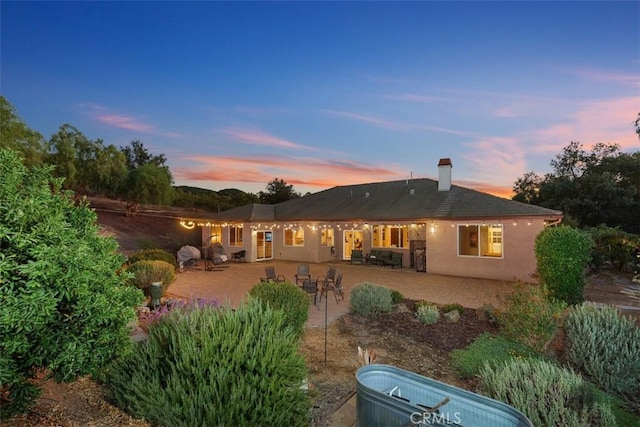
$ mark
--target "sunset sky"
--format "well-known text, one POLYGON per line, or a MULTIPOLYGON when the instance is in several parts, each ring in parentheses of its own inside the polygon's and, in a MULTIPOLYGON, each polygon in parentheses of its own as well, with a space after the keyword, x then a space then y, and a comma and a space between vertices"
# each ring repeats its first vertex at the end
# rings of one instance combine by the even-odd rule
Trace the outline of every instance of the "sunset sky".
POLYGON ((619 143, 624 151, 639 151, 640 144, 632 126, 640 109, 640 2, 63 2, 1 2, 0 89, 27 125, 50 138, 64 122, 74 125, 88 137, 121 147, 139 138, 153 154, 165 153, 176 184, 219 190, 232 187, 257 193, 276 177, 294 185, 296 192, 313 192, 339 185, 437 176, 438 158, 450 157, 453 164, 453 183, 508 197, 515 180, 530 170, 542 175, 550 171, 549 162, 573 140, 582 142, 588 150, 596 142, 619 143))

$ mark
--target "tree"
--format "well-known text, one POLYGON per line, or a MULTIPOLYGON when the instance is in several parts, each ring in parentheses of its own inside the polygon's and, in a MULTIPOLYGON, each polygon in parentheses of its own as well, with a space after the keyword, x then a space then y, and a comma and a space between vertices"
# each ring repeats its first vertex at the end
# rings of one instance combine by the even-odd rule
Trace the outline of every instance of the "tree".
POLYGON ((127 147, 121 147, 121 152, 125 155, 128 172, 123 186, 118 191, 119 197, 126 201, 125 214, 134 215, 138 212, 140 204, 171 204, 174 197, 175 192, 172 186, 172 177, 169 168, 165 166, 166 158, 164 154, 152 155, 139 140, 135 140, 127 147))
POLYGON ((121 150, 126 157, 127 165, 130 170, 132 170, 144 165, 149 164, 160 167, 165 165, 166 161, 166 157, 164 154, 156 155, 152 155, 144 146, 142 142, 138 140, 135 140, 130 143, 131 146, 121 147, 121 150))
POLYGON ((593 227, 603 224, 613 227, 619 226, 627 232, 640 234, 640 218, 637 214, 640 210, 640 152, 630 153, 621 153, 618 144, 597 144, 587 153, 579 142, 572 142, 550 163, 554 170, 542 178, 530 171, 517 180, 513 188, 515 193, 514 200, 536 204, 546 207, 563 211, 567 216, 575 219, 579 227, 593 227))
POLYGON ((45 151, 45 142, 43 136, 37 132, 32 130, 18 117, 14 107, 8 101, 5 97, 0 96, 0 148, 6 148, 11 149, 21 154, 24 160, 25 165, 30 166, 34 166, 42 164, 45 151))
POLYGON ((150 164, 145 164, 130 171, 127 177, 123 190, 121 194, 126 202, 126 215, 134 215, 138 212, 140 204, 151 204, 170 205, 174 195, 174 190, 172 186, 172 178, 170 173, 168 167, 161 167, 150 164))
POLYGON ((73 190, 84 193, 91 184, 93 175, 96 167, 96 158, 98 153, 103 149, 102 145, 102 141, 95 142, 88 139, 80 130, 69 124, 63 124, 59 129, 57 133, 53 135, 47 144, 47 162, 56 166, 54 174, 59 177, 64 178, 64 187, 73 190))
POLYGON ((129 171, 125 154, 113 145, 110 145, 97 152, 95 166, 93 171, 94 177, 92 181, 94 185, 95 190, 111 198, 117 198, 125 184, 129 171))
POLYGON ((543 179, 532 171, 524 174, 522 177, 518 178, 513 187, 513 192, 515 193, 514 200, 530 204, 538 204, 540 183, 542 183, 543 179))
POLYGON ((301 197, 300 193, 294 192, 293 185, 289 185, 283 180, 276 178, 266 185, 267 192, 259 191, 258 198, 260 203, 275 204, 296 198, 301 197))
POLYGON ((39 369, 46 369, 56 381, 72 381, 78 376, 97 373, 113 359, 127 353, 132 348, 127 323, 135 318, 135 307, 142 302, 143 296, 139 290, 127 284, 128 275, 123 272, 124 257, 118 253, 115 238, 102 236, 96 223, 97 217, 86 202, 75 203, 70 192, 62 191, 62 179, 52 177, 52 166, 26 168, 17 152, 0 148, 0 247, 0 397, 0 419, 29 408, 40 391, 32 380, 39 369))

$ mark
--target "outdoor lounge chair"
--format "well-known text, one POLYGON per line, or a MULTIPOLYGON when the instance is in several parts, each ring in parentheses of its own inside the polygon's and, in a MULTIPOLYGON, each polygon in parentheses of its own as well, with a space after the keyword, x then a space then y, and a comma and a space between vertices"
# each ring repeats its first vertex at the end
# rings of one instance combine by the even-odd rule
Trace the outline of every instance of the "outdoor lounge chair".
POLYGON ((284 275, 277 275, 275 271, 275 267, 265 267, 265 271, 266 277, 260 278, 261 282, 268 282, 281 283, 286 281, 286 279, 284 275))

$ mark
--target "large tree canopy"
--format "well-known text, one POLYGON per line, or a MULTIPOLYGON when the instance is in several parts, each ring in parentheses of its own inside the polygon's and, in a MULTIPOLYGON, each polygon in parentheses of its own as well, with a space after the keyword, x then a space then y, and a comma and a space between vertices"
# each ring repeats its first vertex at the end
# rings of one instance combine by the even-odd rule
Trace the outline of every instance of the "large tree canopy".
POLYGON ((259 201, 262 203, 271 204, 275 204, 296 198, 301 197, 300 193, 294 191, 293 185, 289 185, 282 179, 275 178, 275 179, 269 182, 266 187, 267 191, 265 192, 260 191, 258 195, 259 201))
POLYGON ((533 172, 528 172, 518 179, 514 185, 515 200, 560 210, 574 220, 582 227, 593 227, 604 224, 613 227, 618 226, 629 233, 640 234, 640 157, 640 151, 629 153, 621 153, 618 144, 597 144, 589 151, 584 151, 582 143, 572 142, 550 162, 553 172, 541 177, 533 172))

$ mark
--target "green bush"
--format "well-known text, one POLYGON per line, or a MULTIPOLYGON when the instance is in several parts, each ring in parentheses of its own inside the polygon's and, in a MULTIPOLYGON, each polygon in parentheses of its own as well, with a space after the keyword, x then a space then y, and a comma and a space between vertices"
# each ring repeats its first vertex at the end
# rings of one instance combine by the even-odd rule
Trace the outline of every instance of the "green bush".
POLYGON ((61 190, 62 179, 52 178, 50 167, 26 169, 17 153, 0 148, 0 394, 0 420, 25 410, 32 405, 40 390, 37 383, 31 381, 40 368, 47 369, 56 381, 73 381, 76 377, 97 372, 111 359, 128 351, 131 345, 127 323, 135 318, 135 309, 143 300, 142 292, 127 284, 127 277, 122 268, 125 258, 118 254, 115 238, 101 236, 96 224, 97 216, 85 201, 74 201, 73 195, 61 190))
POLYGON ((391 291, 387 288, 379 285, 368 283, 363 283, 354 287, 350 294, 350 305, 352 310, 357 314, 364 317, 374 316, 392 311, 392 298, 391 291))
POLYGON ((304 359, 299 353, 299 340, 282 310, 273 309, 256 299, 250 299, 248 303, 233 310, 229 307, 215 308, 208 306, 193 310, 173 310, 150 327, 148 342, 137 347, 131 356, 117 361, 109 370, 107 377, 110 398, 124 410, 155 425, 176 427, 185 426, 307 426, 310 403, 306 391, 300 388, 307 375, 304 359))
POLYGON ((418 306, 415 314, 419 321, 425 324, 433 324, 437 322, 440 316, 437 306, 434 304, 424 304, 418 306))
POLYGON ((576 307, 568 314, 565 324, 567 347, 566 355, 569 362, 575 367, 583 372, 594 382, 604 390, 625 398, 637 408, 640 408, 640 330, 632 318, 620 315, 615 307, 607 306, 599 308, 592 304, 586 303, 576 307))
POLYGON ((176 256, 162 249, 144 249, 137 252, 128 257, 128 264, 132 264, 139 261, 146 260, 159 260, 167 262, 172 265, 176 268, 178 266, 176 256))
POLYGON ((590 426, 611 426, 617 423, 608 403, 599 398, 595 388, 575 372, 561 368, 544 359, 513 359, 496 366, 486 366, 480 371, 481 385, 484 394, 513 406, 523 412, 535 426, 573 426, 577 427, 590 426))
POLYGON ((640 243, 639 236, 625 232, 618 227, 609 227, 602 225, 601 226, 587 229, 594 242, 594 248, 592 252, 592 261, 595 265, 597 271, 604 262, 608 261, 619 270, 633 261, 633 251, 640 243))
POLYGON ((580 230, 566 226, 545 228, 535 239, 535 252, 537 260, 537 269, 543 284, 549 293, 550 297, 564 302, 571 305, 583 302, 583 291, 586 281, 585 276, 590 258, 590 252, 594 243, 589 234, 580 230))
POLYGON ((462 378, 470 378, 478 375, 482 367, 487 363, 494 366, 515 358, 527 358, 536 357, 535 351, 523 344, 508 339, 501 335, 493 335, 489 333, 484 333, 479 336, 468 346, 464 349, 454 350, 451 354, 451 366, 458 372, 462 378))
POLYGON ((403 294, 396 290, 392 290, 391 293, 392 300, 392 304, 398 304, 404 301, 404 299, 405 299, 403 294))
POLYGON ((162 282, 163 286, 163 291, 164 293, 175 280, 175 267, 167 262, 159 260, 142 260, 133 263, 127 268, 127 272, 133 274, 132 283, 137 287, 142 290, 148 295, 151 283, 156 282, 162 282))
POLYGON ((447 313, 456 310, 462 315, 465 311, 465 307, 457 303, 450 303, 443 306, 442 311, 443 313, 447 313))
POLYGON ((301 337, 307 320, 310 303, 309 295, 297 286, 291 283, 261 282, 253 287, 249 292, 250 296, 269 304, 272 308, 283 310, 287 319, 287 324, 291 326, 298 336, 301 337))
POLYGON ((547 345, 551 340, 558 326, 564 304, 559 302, 551 302, 544 296, 544 290, 537 286, 521 284, 516 284, 513 292, 506 297, 500 310, 495 313, 503 334, 510 339, 524 344, 534 349, 539 353, 543 353, 547 345))

